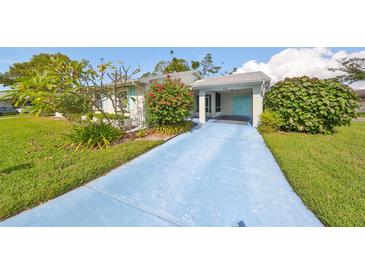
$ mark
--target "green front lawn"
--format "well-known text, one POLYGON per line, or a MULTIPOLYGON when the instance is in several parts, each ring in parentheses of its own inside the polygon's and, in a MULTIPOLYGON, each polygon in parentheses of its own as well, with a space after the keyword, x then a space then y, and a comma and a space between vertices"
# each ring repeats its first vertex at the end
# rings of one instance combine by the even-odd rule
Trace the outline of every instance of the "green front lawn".
POLYGON ((351 126, 339 128, 337 133, 330 135, 315 135, 295 133, 284 133, 264 134, 264 139, 274 155, 292 187, 298 194, 307 206, 316 214, 323 224, 330 226, 365 226, 365 122, 353 122, 351 126))
POLYGON ((365 117, 365 112, 359 112, 358 115, 359 113, 359 117, 365 117))
POLYGON ((162 141, 130 141, 105 149, 95 151, 89 150, 75 152, 62 148, 64 134, 70 131, 72 126, 69 122, 47 118, 22 117, 15 119, 0 119, 0 220, 4 219, 67 192, 95 178, 145 152, 160 144, 162 141))

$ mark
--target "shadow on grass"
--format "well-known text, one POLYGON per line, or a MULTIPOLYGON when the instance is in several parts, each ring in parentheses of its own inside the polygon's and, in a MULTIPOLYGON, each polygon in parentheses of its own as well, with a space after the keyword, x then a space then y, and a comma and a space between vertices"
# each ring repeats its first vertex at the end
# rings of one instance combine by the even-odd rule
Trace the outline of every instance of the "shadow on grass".
POLYGON ((27 169, 28 169, 34 166, 34 164, 27 163, 23 163, 23 164, 16 165, 0 170, 0 176, 3 175, 7 175, 14 171, 22 170, 27 169))

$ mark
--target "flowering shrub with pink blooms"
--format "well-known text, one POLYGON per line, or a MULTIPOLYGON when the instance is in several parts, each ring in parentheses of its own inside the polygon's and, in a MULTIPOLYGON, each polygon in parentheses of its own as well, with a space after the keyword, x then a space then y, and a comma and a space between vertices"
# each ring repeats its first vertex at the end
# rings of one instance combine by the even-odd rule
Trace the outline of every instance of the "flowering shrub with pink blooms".
POLYGON ((176 125, 183 124, 190 115, 193 105, 193 96, 191 88, 178 79, 171 79, 170 77, 166 77, 162 83, 153 83, 150 87, 150 91, 147 95, 146 98, 147 120, 150 126, 155 127, 176 125))

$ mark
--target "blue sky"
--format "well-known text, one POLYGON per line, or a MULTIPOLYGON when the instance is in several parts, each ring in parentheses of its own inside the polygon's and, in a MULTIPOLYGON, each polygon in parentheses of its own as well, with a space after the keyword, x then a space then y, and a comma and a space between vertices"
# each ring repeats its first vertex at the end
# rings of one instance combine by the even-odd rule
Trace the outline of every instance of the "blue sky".
MULTIPOLYGON (((59 48, 0 48, 0 72, 4 72, 8 70, 9 66, 14 63, 30 60, 33 55, 41 53, 55 53, 60 52, 67 55, 72 59, 87 59, 94 65, 99 64, 102 57, 105 61, 111 61, 115 62, 122 61, 126 64, 136 68, 141 67, 141 74, 153 70, 158 61, 171 59, 170 50, 174 50, 174 56, 188 60, 201 60, 206 53, 212 53, 215 64, 222 67, 221 72, 230 71, 234 68, 238 68, 238 72, 262 71, 272 78, 272 84, 286 77, 293 77, 306 75, 311 77, 328 78, 336 76, 337 74, 328 70, 339 65, 337 61, 342 58, 357 57, 365 58, 365 48, 281 48, 259 47, 252 48, 248 47, 240 48, 208 48, 194 47, 176 48, 146 47, 94 48, 90 47, 78 48, 73 47, 59 48)), ((352 84, 353 89, 365 88, 365 81, 352 84)), ((4 89, 0 84, 0 90, 4 89)))
POLYGON ((111 61, 122 61, 126 64, 134 66, 140 66, 143 72, 147 72, 153 70, 155 64, 162 60, 167 60, 171 58, 170 54, 170 50, 174 50, 175 57, 183 58, 187 60, 200 60, 205 53, 212 53, 215 62, 226 70, 230 70, 234 67, 239 67, 245 62, 252 59, 263 61, 267 60, 274 54, 283 49, 281 48, 0 48, 0 72, 6 71, 11 63, 29 60, 32 55, 43 52, 52 53, 61 52, 73 59, 86 59, 97 65, 101 58, 111 61))
MULTIPOLYGON (((91 48, 93 47, 85 48, 26 48, 0 48, 0 72, 6 71, 12 63, 26 61, 30 59, 34 54, 43 53, 52 53, 61 52, 73 59, 86 59, 97 65, 101 58, 111 61, 122 61, 126 64, 134 66, 140 65, 142 72, 152 71, 157 62, 161 60, 165 60, 170 58, 170 49, 174 50, 176 57, 183 58, 187 60, 200 60, 205 53, 212 53, 215 63, 222 66, 224 70, 230 71, 233 67, 240 67, 246 62, 250 60, 256 60, 259 62, 266 62, 274 55, 286 48, 271 48, 267 47, 263 48, 169 48, 91 48)), ((350 53, 363 50, 365 48, 329 48, 333 51, 345 50, 350 53)))

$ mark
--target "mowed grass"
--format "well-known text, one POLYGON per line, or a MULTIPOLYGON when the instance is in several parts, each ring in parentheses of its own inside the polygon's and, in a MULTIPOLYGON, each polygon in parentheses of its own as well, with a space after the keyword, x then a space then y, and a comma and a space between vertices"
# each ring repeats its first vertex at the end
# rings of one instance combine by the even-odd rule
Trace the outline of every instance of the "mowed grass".
POLYGON ((265 134, 264 138, 294 190, 311 210, 315 213, 322 223, 328 226, 365 226, 365 122, 353 122, 351 126, 338 128, 336 133, 332 135, 314 135, 294 133, 283 133, 265 134))
POLYGON ((161 143, 161 141, 130 141, 100 150, 87 150, 75 152, 62 147, 65 135, 71 130, 72 126, 68 121, 46 118, 24 117, 22 118, 0 119, 0 221, 24 210, 35 206, 75 188, 93 179, 151 149, 161 143))

